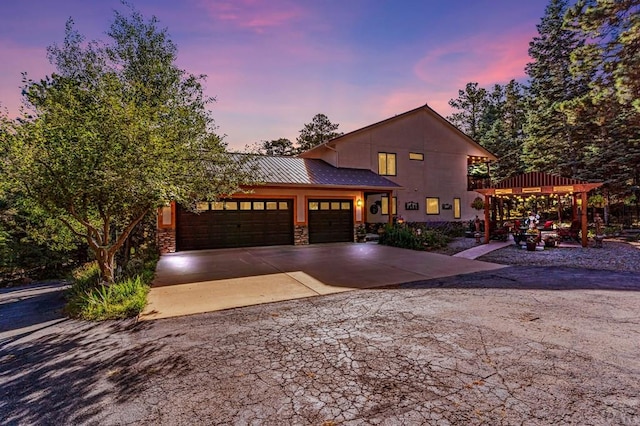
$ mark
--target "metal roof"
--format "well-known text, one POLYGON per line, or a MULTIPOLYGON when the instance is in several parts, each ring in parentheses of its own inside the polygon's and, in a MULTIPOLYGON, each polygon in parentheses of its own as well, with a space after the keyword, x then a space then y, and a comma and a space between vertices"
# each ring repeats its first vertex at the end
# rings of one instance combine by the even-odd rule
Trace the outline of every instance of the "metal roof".
POLYGON ((492 186, 492 188, 502 188, 525 187, 557 186, 573 185, 580 184, 587 184, 587 181, 577 179, 564 177, 557 175, 549 174, 541 172, 531 172, 505 179, 492 186))
POLYGON ((267 156, 248 154, 236 154, 250 157, 249 164, 256 168, 259 175, 259 179, 266 184, 293 185, 328 186, 367 188, 400 188, 401 186, 367 169, 343 168, 337 168, 319 159, 311 159, 283 156, 267 156))

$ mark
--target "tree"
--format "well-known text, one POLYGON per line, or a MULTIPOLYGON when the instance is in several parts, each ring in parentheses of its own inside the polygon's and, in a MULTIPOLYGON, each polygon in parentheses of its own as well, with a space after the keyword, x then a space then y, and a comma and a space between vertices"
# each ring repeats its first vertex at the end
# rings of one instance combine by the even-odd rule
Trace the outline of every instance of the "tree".
POLYGON ((588 90, 589 76, 575 78, 570 71, 570 53, 584 45, 584 38, 574 32, 563 27, 563 19, 568 3, 564 0, 551 0, 540 23, 537 27, 539 35, 530 42, 529 55, 533 60, 525 66, 530 83, 527 107, 526 140, 524 146, 524 157, 529 170, 537 170, 557 173, 566 176, 582 177, 581 173, 586 170, 583 155, 586 151, 590 142, 590 130, 584 117, 577 116, 571 119, 560 109, 563 103, 580 97, 588 90))
POLYGON ((336 137, 340 136, 344 133, 336 131, 340 124, 333 124, 326 115, 320 113, 314 116, 311 123, 307 123, 299 132, 300 134, 297 139, 298 145, 298 152, 303 152, 336 137))
POLYGON ((268 141, 264 140, 259 143, 257 143, 254 149, 257 153, 265 155, 272 155, 291 156, 295 154, 295 149, 292 142, 286 138, 279 138, 279 139, 268 141))
POLYGON ((135 226, 146 216, 171 199, 193 208, 199 199, 215 199, 221 195, 240 191, 240 185, 251 182, 252 168, 232 161, 221 138, 214 133, 213 121, 207 107, 213 100, 202 95, 202 77, 189 74, 175 66, 176 47, 155 17, 146 20, 134 10, 127 16, 117 12, 108 34, 110 42, 86 42, 75 29, 71 20, 67 22, 64 44, 48 47, 48 58, 58 71, 38 82, 26 80, 23 92, 31 113, 11 122, 8 130, 2 133, 0 147, 5 157, 1 166, 12 191, 20 191, 65 225, 77 236, 85 240, 100 266, 103 282, 114 282, 115 255, 135 226))
POLYGON ((597 171, 609 190, 620 193, 623 197, 633 195, 629 188, 640 186, 640 0, 609 1, 581 0, 569 9, 565 17, 565 27, 585 38, 586 42, 571 54, 571 72, 577 78, 590 78, 589 90, 582 97, 571 102, 566 102, 563 106, 568 113, 575 116, 582 111, 590 111, 589 119, 596 129, 593 135, 595 144, 588 154, 590 170, 597 171))
POLYGON ((480 126, 481 122, 481 118, 485 112, 487 105, 487 91, 483 88, 478 88, 478 82, 471 82, 466 85, 465 90, 459 90, 459 94, 458 98, 449 100, 449 105, 459 111, 447 117, 449 121, 474 140, 478 141, 481 131, 480 126))
POLYGON ((482 133, 479 139, 480 144, 496 155, 499 159, 492 167, 492 180, 498 181, 524 172, 524 164, 522 160, 524 137, 523 128, 525 120, 524 101, 524 87, 512 79, 507 85, 495 85, 493 89, 487 98, 487 106, 481 120, 482 133))

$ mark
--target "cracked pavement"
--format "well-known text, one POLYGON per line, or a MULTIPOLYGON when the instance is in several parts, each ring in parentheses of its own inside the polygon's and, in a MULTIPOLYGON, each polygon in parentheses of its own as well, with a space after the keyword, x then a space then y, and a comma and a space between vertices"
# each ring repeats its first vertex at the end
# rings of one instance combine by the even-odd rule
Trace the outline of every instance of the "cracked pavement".
POLYGON ((403 285, 396 288, 357 291, 150 322, 121 321, 96 324, 65 319, 22 334, 0 333, 0 423, 5 424, 169 424, 330 425, 583 424, 640 425, 640 276, 636 273, 610 272, 571 268, 511 267, 504 269, 403 285))

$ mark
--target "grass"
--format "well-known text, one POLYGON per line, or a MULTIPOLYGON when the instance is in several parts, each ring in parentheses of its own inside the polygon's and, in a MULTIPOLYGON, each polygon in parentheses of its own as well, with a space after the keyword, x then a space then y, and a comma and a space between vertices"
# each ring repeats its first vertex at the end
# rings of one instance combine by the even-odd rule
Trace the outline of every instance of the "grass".
POLYGON ((98 266, 94 261, 76 269, 73 273, 73 284, 67 294, 68 301, 64 311, 71 317, 97 321, 112 319, 122 319, 136 316, 144 309, 150 284, 153 278, 156 260, 146 262, 140 272, 133 276, 125 278, 111 285, 101 285, 100 280, 100 271, 98 266))

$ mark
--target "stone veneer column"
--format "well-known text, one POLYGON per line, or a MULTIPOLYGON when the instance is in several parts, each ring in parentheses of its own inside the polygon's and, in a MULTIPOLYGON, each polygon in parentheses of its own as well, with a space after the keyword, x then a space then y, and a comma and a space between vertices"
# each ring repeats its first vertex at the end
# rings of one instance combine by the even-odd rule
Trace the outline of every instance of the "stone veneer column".
POLYGON ((159 250, 161 254, 170 253, 174 253, 176 250, 176 233, 175 229, 165 228, 166 229, 157 229, 157 245, 159 250))
POLYGON ((309 243, 308 226, 304 225, 295 225, 294 230, 294 245, 308 245, 309 243))

